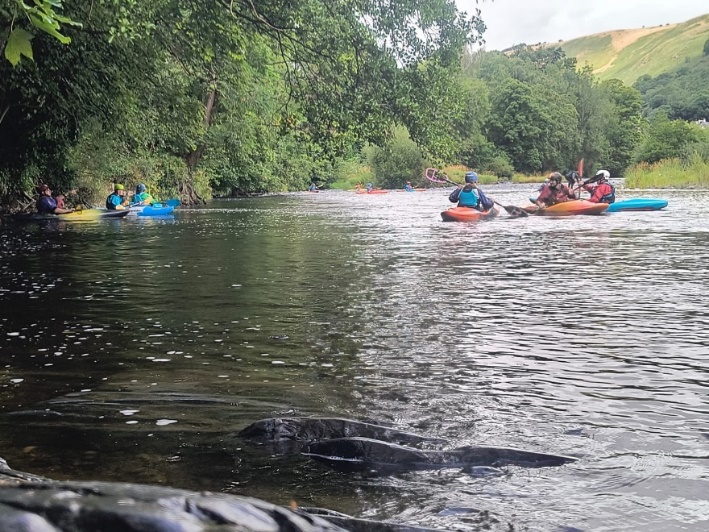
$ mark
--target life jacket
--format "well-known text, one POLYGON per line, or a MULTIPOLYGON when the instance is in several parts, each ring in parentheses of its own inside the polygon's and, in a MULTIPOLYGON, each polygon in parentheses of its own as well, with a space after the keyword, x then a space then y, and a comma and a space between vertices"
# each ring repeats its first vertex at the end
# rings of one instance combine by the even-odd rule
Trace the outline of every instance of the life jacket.
POLYGON ((117 209, 117 205, 116 205, 111 202, 111 198, 115 196, 119 198, 119 206, 123 201, 115 192, 113 193, 107 197, 106 204, 106 209, 111 210, 115 210, 117 209))
POLYGON ((466 185, 461 191, 458 197, 458 206, 463 207, 469 207, 479 209, 480 200, 479 196, 473 187, 466 185))
POLYGON ((604 203, 611 204, 615 202, 615 188, 611 183, 607 182, 606 184, 610 187, 610 192, 606 194, 600 198, 599 203, 604 203))

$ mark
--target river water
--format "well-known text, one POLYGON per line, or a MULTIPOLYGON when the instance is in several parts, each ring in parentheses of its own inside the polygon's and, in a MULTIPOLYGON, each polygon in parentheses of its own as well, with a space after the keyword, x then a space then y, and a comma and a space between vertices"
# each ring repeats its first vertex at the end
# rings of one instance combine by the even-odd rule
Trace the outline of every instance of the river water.
MULTIPOLYGON (((709 230, 706 192, 644 192, 671 201, 662 212, 617 213, 595 217, 499 219, 467 224, 440 222, 448 190, 368 196, 332 191, 213 202, 204 208, 178 210, 173 218, 108 220, 94 223, 3 224, 0 235, 0 454, 16 469, 59 479, 93 479, 151 483, 253 496, 279 504, 324 507, 356 516, 447 530, 706 530, 709 526, 709 230), (533 469, 506 467, 502 476, 480 477, 453 468, 376 477, 333 471, 302 456, 275 456, 233 434, 258 418, 318 415, 374 421, 417 433, 450 439, 451 445, 494 445, 575 456, 580 461, 562 467, 533 469)), ((503 203, 524 204, 533 186, 487 186, 487 191, 503 203)), ((621 191, 620 199, 640 195, 621 191)))

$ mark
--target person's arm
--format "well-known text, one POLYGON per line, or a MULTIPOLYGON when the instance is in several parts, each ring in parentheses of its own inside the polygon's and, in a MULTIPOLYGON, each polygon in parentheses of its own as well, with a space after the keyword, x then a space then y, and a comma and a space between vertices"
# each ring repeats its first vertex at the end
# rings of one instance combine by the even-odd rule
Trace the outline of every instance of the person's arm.
POLYGON ((550 187, 546 186, 541 189, 541 191, 539 194, 535 203, 539 208, 545 208, 546 206, 546 201, 549 197, 551 193, 549 188, 550 187))
POLYGON ((457 203, 459 198, 460 193, 462 189, 462 186, 459 186, 457 189, 452 192, 449 196, 449 201, 453 203, 457 203))
POLYGON ((608 185, 603 184, 602 185, 596 186, 589 201, 593 203, 599 203, 601 199, 607 192, 608 185))

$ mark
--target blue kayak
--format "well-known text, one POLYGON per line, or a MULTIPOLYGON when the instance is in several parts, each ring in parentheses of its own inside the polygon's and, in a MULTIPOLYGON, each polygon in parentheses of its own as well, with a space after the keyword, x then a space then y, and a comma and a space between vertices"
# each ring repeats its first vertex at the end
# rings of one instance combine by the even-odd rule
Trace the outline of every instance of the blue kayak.
POLYGON ((139 216, 162 216, 171 214, 174 210, 174 207, 163 204, 156 204, 141 206, 137 205, 131 207, 131 212, 135 212, 139 216))
MULTIPOLYGON (((660 210, 666 207, 668 204, 668 200, 649 198, 634 198, 626 200, 617 201, 609 205, 608 209, 605 211, 608 213, 626 211, 645 211, 660 210)), ((537 199, 534 197, 529 197, 530 202, 535 203, 537 199)))
POLYGON ((606 212, 633 211, 644 211, 659 210, 665 208, 668 204, 668 200, 649 198, 635 198, 631 199, 618 201, 609 205, 609 207, 606 212))

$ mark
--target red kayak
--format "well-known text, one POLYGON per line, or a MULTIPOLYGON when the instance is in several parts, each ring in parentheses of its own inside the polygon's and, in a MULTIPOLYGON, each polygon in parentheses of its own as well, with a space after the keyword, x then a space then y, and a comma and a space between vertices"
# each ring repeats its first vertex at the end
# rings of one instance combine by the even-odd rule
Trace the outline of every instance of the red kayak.
POLYGON ((444 221, 465 222, 496 218, 500 214, 500 210, 496 206, 486 211, 478 211, 477 209, 466 207, 455 207, 442 212, 441 211, 441 216, 444 221))
POLYGON ((362 189, 360 190, 355 190, 355 193, 360 194, 385 194, 389 192, 389 190, 379 189, 372 189, 371 191, 367 192, 366 190, 362 189))
POLYGON ((609 205, 604 203, 593 203, 586 200, 572 200, 570 201, 562 202, 543 209, 539 209, 535 206, 531 206, 523 207, 524 210, 531 214, 547 216, 593 215, 600 215, 608 209, 609 205))

